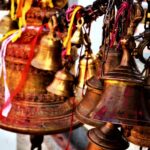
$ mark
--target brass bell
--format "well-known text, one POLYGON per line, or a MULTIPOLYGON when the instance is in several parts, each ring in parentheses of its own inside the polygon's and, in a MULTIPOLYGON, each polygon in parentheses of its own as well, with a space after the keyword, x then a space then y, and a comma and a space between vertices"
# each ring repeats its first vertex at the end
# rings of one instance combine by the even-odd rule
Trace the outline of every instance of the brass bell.
POLYGON ((83 40, 82 42, 83 38, 83 34, 82 27, 84 23, 84 19, 82 17, 81 19, 77 21, 77 28, 73 34, 72 38, 71 39, 71 43, 77 45, 78 45, 82 44, 83 40))
MULTIPOLYGON (((129 141, 133 143, 142 147, 150 147, 150 127, 138 126, 129 127, 127 126, 123 126, 123 130, 126 137, 129 141)), ((146 108, 147 112, 145 113, 150 114, 149 107, 150 109, 150 68, 149 68, 147 69, 146 70, 144 84, 144 100, 142 104, 142 105, 146 105, 144 107, 146 108)))
POLYGON ((142 94, 143 87, 142 85, 143 81, 141 76, 138 71, 137 71, 131 67, 130 63, 131 57, 128 47, 129 43, 127 42, 133 42, 134 40, 130 37, 127 36, 122 39, 121 42, 123 53, 123 54, 120 66, 104 75, 102 78, 104 79, 104 91, 102 95, 101 94, 101 99, 99 103, 95 109, 91 114, 92 118, 95 120, 99 120, 112 122, 116 124, 120 124, 120 123, 124 124, 137 125, 145 125, 145 126, 150 124, 150 119, 149 114, 145 113, 149 111, 142 106, 146 103, 143 99, 142 94))
POLYGON ((52 83, 47 87, 47 91, 54 94, 59 96, 70 97, 74 95, 74 77, 68 70, 64 68, 65 69, 63 69, 59 71, 55 74, 55 77, 52 83))
POLYGON ((81 55, 81 59, 79 61, 79 73, 77 81, 78 83, 77 82, 77 87, 82 88, 83 88, 84 85, 86 81, 95 75, 96 71, 95 63, 94 59, 92 55, 92 52, 87 50, 85 50, 85 53, 82 57, 81 55))
MULTIPOLYGON (((73 123, 73 127, 77 127, 79 125, 79 121, 74 117, 73 121, 72 123, 72 118, 74 107, 73 98, 67 98, 62 96, 58 96, 51 93, 47 92, 46 88, 53 80, 54 76, 50 71, 40 70, 34 67, 30 66, 28 74, 27 79, 22 89, 11 101, 12 106, 6 118, 0 114, 0 128, 19 133, 38 135, 42 135, 55 133, 59 133, 63 131, 69 130, 71 125, 73 123)), ((32 35, 34 30, 35 29, 26 29, 25 32, 26 34, 23 33, 20 39, 14 43, 10 43, 8 47, 7 46, 6 60, 7 84, 9 88, 11 94, 16 88, 20 82, 20 80, 22 77, 22 72, 28 60, 28 56, 30 48, 30 41, 23 43, 26 35, 32 35), (17 50, 19 49, 20 51, 14 55, 14 49, 17 50)), ((67 73, 61 74, 65 77, 69 78, 70 82, 67 81, 68 85, 67 92, 67 96, 73 95, 73 92, 70 92, 72 83, 74 80, 72 76, 66 71, 63 71, 67 73)), ((2 78, 0 81, 0 108, 2 108, 4 103, 4 84, 2 78)), ((36 34, 36 29, 35 32, 36 34)))
POLYGON ((43 36, 40 42, 39 49, 36 55, 33 59, 31 63, 32 66, 39 69, 44 70, 52 71, 55 72, 60 69, 62 65, 61 62, 61 55, 62 45, 59 39, 52 39, 48 36, 50 35, 46 35, 44 36, 43 36))
POLYGON ((96 126, 101 125, 101 122, 93 120, 90 117, 91 112, 93 112, 99 101, 102 93, 103 88, 103 84, 102 80, 97 79, 97 77, 93 76, 95 77, 93 77, 86 81, 87 90, 86 91, 85 96, 84 94, 83 98, 76 108, 76 115, 77 117, 80 121, 89 125, 96 126))
POLYGON ((85 50, 85 53, 82 57, 81 55, 81 59, 79 61, 79 70, 78 74, 76 87, 75 92, 76 101, 77 99, 79 103, 80 102, 82 98, 85 93, 86 89, 86 84, 85 84, 87 80, 94 76, 96 73, 96 67, 94 58, 92 57, 92 53, 87 50, 85 50))
POLYGON ((51 19, 48 23, 50 29, 49 33, 45 35, 41 38, 39 47, 38 51, 36 55, 33 59, 31 63, 32 66, 38 69, 44 70, 51 71, 55 72, 60 69, 62 65, 61 58, 62 45, 60 40, 57 36, 55 32, 56 32, 55 29, 57 25, 57 22, 56 17, 52 16, 52 21, 51 19))
POLYGON ((118 126, 116 126, 109 122, 107 122, 107 123, 100 126, 96 128, 94 128, 88 131, 88 136, 89 140, 97 146, 99 147, 99 150, 124 150, 128 148, 129 146, 128 142, 127 141, 123 136, 122 134, 117 127, 118 126))

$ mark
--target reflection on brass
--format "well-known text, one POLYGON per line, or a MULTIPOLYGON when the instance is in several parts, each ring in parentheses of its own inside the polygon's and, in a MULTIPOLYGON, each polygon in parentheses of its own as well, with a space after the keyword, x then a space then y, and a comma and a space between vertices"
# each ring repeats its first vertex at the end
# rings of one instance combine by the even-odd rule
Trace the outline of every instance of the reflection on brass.
POLYGON ((68 0, 56 0, 54 1, 53 2, 55 7, 58 8, 62 8, 67 4, 68 0))

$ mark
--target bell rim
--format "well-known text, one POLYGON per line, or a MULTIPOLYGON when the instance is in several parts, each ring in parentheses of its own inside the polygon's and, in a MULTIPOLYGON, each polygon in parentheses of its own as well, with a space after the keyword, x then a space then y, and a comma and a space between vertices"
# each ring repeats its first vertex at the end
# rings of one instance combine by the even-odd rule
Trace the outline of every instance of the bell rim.
MULTIPOLYGON (((67 118, 64 119, 69 120, 70 120, 70 123, 69 121, 67 125, 67 122, 64 127, 61 126, 60 128, 54 129, 56 130, 51 129, 51 124, 50 126, 42 127, 44 128, 39 128, 33 127, 32 129, 28 127, 24 127, 24 125, 23 123, 21 127, 19 127, 16 125, 15 124, 9 125, 5 117, 4 119, 7 123, 2 123, 2 121, 0 121, 0 128, 5 130, 17 133, 26 134, 42 135, 45 134, 43 135, 51 134, 55 134, 63 132, 70 131, 68 130, 72 127, 70 127, 71 121, 71 115, 67 118)), ((73 123, 72 128, 75 129, 81 126, 82 126, 82 122, 81 124, 76 118, 74 118, 74 122, 73 123)), ((59 119, 58 121, 57 119, 57 125, 56 122, 53 123, 53 127, 57 127, 55 126, 58 125, 58 127, 61 123, 59 119)), ((63 122, 64 122, 63 118, 62 121, 63 122)), ((11 120, 10 122, 11 123, 11 120)))

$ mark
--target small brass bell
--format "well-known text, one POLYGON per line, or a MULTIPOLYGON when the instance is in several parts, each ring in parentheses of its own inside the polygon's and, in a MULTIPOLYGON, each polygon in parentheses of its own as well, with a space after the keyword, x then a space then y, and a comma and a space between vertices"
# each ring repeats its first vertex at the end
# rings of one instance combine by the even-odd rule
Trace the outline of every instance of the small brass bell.
POLYGON ((75 95, 76 99, 80 102, 82 98, 85 93, 86 89, 86 84, 85 84, 87 80, 94 76, 96 73, 96 67, 94 58, 92 57, 92 53, 86 50, 85 49, 85 53, 82 57, 81 55, 81 59, 79 61, 79 73, 77 78, 77 82, 75 91, 75 95))
POLYGON ((127 141, 123 136, 122 134, 117 127, 118 126, 116 126, 109 122, 107 122, 107 123, 96 128, 94 128, 88 131, 88 137, 90 141, 99 147, 99 150, 124 150, 128 148, 129 146, 128 142, 127 141))
MULTIPOLYGON (((55 34, 54 27, 52 27, 51 22, 49 23, 50 29, 49 34, 43 36, 41 39, 38 51, 36 55, 33 59, 31 63, 32 66, 38 69, 51 71, 55 72, 60 69, 62 65, 61 58, 62 45, 60 39, 53 34, 55 34)), ((56 26, 55 23, 54 25, 56 26)))
POLYGON ((92 55, 92 52, 87 50, 85 50, 85 54, 83 56, 82 55, 80 60, 79 63, 79 73, 77 81, 78 81, 77 86, 77 87, 82 88, 83 88, 84 85, 87 80, 94 76, 96 72, 95 61, 92 55))
POLYGON ((60 40, 56 39, 50 39, 48 35, 44 35, 46 36, 43 36, 40 42, 39 51, 38 51, 36 56, 33 59, 31 63, 32 66, 39 69, 44 70, 53 71, 55 72, 60 69, 62 64, 61 63, 61 50, 62 46, 60 40))
POLYGON ((59 71, 55 74, 55 77, 52 83, 47 87, 47 91, 54 94, 59 96, 70 97, 74 95, 73 90, 74 92, 74 77, 68 70, 64 68, 65 69, 63 69, 59 71))
POLYGON ((84 19, 82 17, 81 19, 77 21, 77 28, 74 33, 71 39, 71 43, 77 45, 78 45, 82 44, 83 40, 82 42, 83 39, 83 36, 82 27, 84 23, 84 19))

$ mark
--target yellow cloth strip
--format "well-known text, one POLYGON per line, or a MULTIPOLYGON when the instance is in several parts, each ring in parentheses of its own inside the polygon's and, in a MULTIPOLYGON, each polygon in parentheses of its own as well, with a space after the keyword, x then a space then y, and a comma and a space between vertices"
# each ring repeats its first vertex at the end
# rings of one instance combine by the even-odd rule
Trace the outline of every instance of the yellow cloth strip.
POLYGON ((4 40, 17 31, 18 30, 12 30, 8 32, 1 38, 0 37, 0 42, 4 41, 4 40))
POLYGON ((71 43, 72 29, 75 17, 76 13, 82 8, 81 6, 77 6, 74 10, 72 14, 71 20, 69 25, 68 32, 67 36, 64 41, 63 44, 66 49, 66 54, 69 55, 70 55, 71 51, 71 43))
POLYGON ((25 18, 26 14, 31 7, 32 3, 32 0, 25 0, 25 2, 22 12, 22 24, 25 25, 26 25, 26 19, 25 18))
POLYGON ((49 3, 49 7, 52 8, 54 7, 52 0, 50 0, 49 3))
POLYGON ((22 10, 22 15, 23 16, 19 17, 18 27, 19 25, 19 30, 17 34, 13 37, 12 42, 14 42, 19 38, 21 37, 22 32, 21 28, 24 26, 26 26, 26 19, 25 18, 26 14, 31 7, 32 4, 32 0, 26 0, 24 6, 22 10))
POLYGON ((15 12, 15 0, 11 0, 11 10, 10 11, 11 19, 14 20, 16 19, 15 12))

